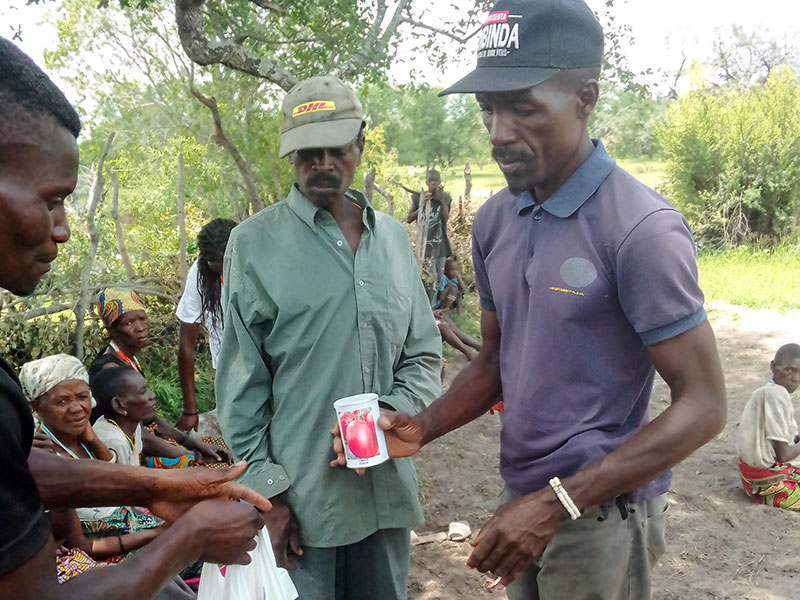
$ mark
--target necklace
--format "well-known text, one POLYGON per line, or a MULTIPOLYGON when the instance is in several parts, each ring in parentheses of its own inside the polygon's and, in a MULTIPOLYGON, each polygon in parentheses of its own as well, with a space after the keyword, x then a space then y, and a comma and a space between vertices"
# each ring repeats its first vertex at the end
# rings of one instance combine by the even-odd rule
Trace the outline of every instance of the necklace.
POLYGON ((114 341, 110 341, 110 346, 114 352, 117 357, 121 359, 124 363, 138 371, 143 374, 143 370, 138 360, 135 356, 129 357, 118 347, 114 341))
MULTIPOLYGON (((72 458, 76 459, 80 459, 73 451, 64 444, 43 424, 39 425, 43 431, 56 443, 69 454, 72 458)), ((95 458, 93 454, 89 450, 81 441, 80 444, 91 460, 95 458)))
POLYGON ((106 419, 106 421, 116 426, 122 432, 129 444, 134 455, 136 454, 136 451, 134 442, 125 432, 121 427, 115 420, 111 419, 106 419))

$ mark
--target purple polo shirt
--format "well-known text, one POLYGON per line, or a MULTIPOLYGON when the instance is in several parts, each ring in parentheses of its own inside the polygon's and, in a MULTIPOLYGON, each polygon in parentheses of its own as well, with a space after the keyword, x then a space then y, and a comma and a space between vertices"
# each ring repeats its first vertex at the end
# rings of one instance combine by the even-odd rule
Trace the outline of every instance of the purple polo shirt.
MULTIPOLYGON (((655 371, 645 348, 691 329, 706 320, 702 293, 698 285, 695 246, 687 221, 666 200, 615 165, 598 140, 594 150, 567 182, 540 207, 528 192, 516 197, 506 188, 490 199, 477 213, 473 227, 473 260, 481 307, 497 314, 501 330, 500 366, 505 410, 501 438, 500 470, 510 493, 516 497, 545 487, 552 476, 567 477, 613 451, 648 422, 648 406, 655 371)), ((668 472, 629 495, 630 502, 640 502, 668 491, 672 473, 668 472)))

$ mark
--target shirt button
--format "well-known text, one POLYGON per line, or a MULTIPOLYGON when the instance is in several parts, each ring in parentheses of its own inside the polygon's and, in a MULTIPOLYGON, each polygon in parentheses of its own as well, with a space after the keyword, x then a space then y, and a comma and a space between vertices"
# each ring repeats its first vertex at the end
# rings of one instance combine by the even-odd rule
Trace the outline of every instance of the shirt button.
POLYGON ((366 329, 368 326, 367 322, 362 322, 361 327, 364 329, 366 329))
POLYGON ((340 247, 343 246, 343 242, 341 240, 337 240, 336 244, 340 247))
POLYGON ((268 479, 267 481, 268 485, 272 485, 273 484, 273 480, 272 479, 268 479))
POLYGON ((280 477, 279 475, 279 479, 282 481, 285 480, 285 476, 281 475, 280 477))
POLYGON ((365 284, 364 280, 359 280, 358 284, 363 287, 365 284))
POLYGON ((369 373, 370 371, 369 367, 364 367, 364 371, 365 373, 369 373))
POLYGON ((534 215, 534 219, 537 221, 540 221, 542 218, 542 214, 543 213, 539 212, 534 215))

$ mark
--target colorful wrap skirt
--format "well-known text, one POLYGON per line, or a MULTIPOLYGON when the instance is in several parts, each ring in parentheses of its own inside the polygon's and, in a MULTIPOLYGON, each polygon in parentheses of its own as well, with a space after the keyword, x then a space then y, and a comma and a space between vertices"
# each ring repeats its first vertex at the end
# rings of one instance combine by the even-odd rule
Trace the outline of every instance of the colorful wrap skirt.
POLYGON ((778 463, 771 469, 763 469, 752 467, 740 460, 738 464, 744 489, 751 500, 757 503, 800 512, 800 468, 778 463))
MULTIPOLYGON (((206 463, 198 465, 193 454, 185 454, 176 458, 166 457, 146 457, 143 462, 143 466, 160 469, 180 469, 189 467, 200 466, 208 468, 223 468, 231 465, 228 463, 206 463)), ((174 440, 161 434, 154 422, 144 427, 147 431, 174 446, 180 445, 174 440)), ((218 436, 210 436, 200 439, 208 444, 221 446, 228 449, 223 439, 218 436)))
MULTIPOLYGON (((87 538, 99 538, 133 533, 159 526, 163 522, 151 514, 128 507, 119 507, 111 515, 106 518, 88 521, 81 521, 83 532, 87 538)), ((203 562, 195 561, 183 570, 180 574, 181 579, 187 579, 198 576, 203 562)), ((121 555, 104 560, 110 563, 120 562, 138 551, 133 550, 121 555)))
POLYGON ((63 547, 56 548, 56 561, 58 582, 63 583, 76 575, 89 571, 89 570, 102 564, 97 562, 82 550, 76 548, 70 549, 63 547))

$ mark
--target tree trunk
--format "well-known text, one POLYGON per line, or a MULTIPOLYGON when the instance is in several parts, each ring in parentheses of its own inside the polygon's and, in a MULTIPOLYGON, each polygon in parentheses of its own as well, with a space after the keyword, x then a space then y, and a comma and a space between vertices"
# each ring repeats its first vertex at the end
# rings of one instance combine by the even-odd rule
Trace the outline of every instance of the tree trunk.
POLYGON ((230 198, 233 214, 233 218, 237 223, 241 223, 243 219, 239 208, 239 204, 237 198, 233 194, 230 198))
POLYGON ((364 194, 368 201, 372 204, 374 185, 374 183, 376 172, 374 168, 372 168, 365 174, 364 179, 364 194))
POLYGON ((118 212, 119 182, 118 174, 114 171, 107 169, 108 174, 112 182, 112 205, 111 214, 115 227, 117 242, 117 248, 125 269, 128 281, 134 280, 134 273, 125 244, 124 235, 118 212))
POLYGON ((273 157, 271 152, 268 146, 265 146, 266 156, 271 176, 272 177, 276 193, 276 202, 280 202, 283 198, 282 190, 281 189, 277 171, 273 157))
POLYGON ((228 152, 233 159, 242 178, 248 195, 250 206, 250 214, 254 214, 264 208, 264 204, 258 193, 253 176, 248 163, 242 156, 238 149, 232 141, 225 133, 223 129, 217 102, 213 96, 207 98, 190 84, 190 91, 198 101, 205 105, 211 112, 215 128, 215 140, 224 150, 228 152))
POLYGON ((87 228, 90 239, 90 247, 82 269, 80 288, 78 300, 74 310, 76 319, 74 355, 81 361, 84 357, 84 347, 85 318, 89 300, 88 288, 90 276, 99 243, 99 233, 96 226, 95 219, 96 210, 102 198, 104 183, 103 173, 105 161, 110 151, 116 132, 112 132, 109 136, 99 159, 90 192, 90 199, 87 216, 87 228))
POLYGON ((185 215, 184 176, 184 161, 183 154, 179 152, 177 164, 177 215, 179 239, 179 262, 181 289, 184 287, 188 273, 187 262, 186 234, 185 215))
POLYGON ((420 188, 420 194, 419 207, 417 217, 416 247, 418 267, 420 272, 421 277, 425 267, 425 259, 427 240, 428 225, 431 208, 430 202, 425 199, 425 188, 420 188))
POLYGON ((470 199, 471 193, 472 184, 471 175, 471 169, 470 164, 468 161, 465 165, 464 170, 465 186, 464 199, 468 204, 470 199))

